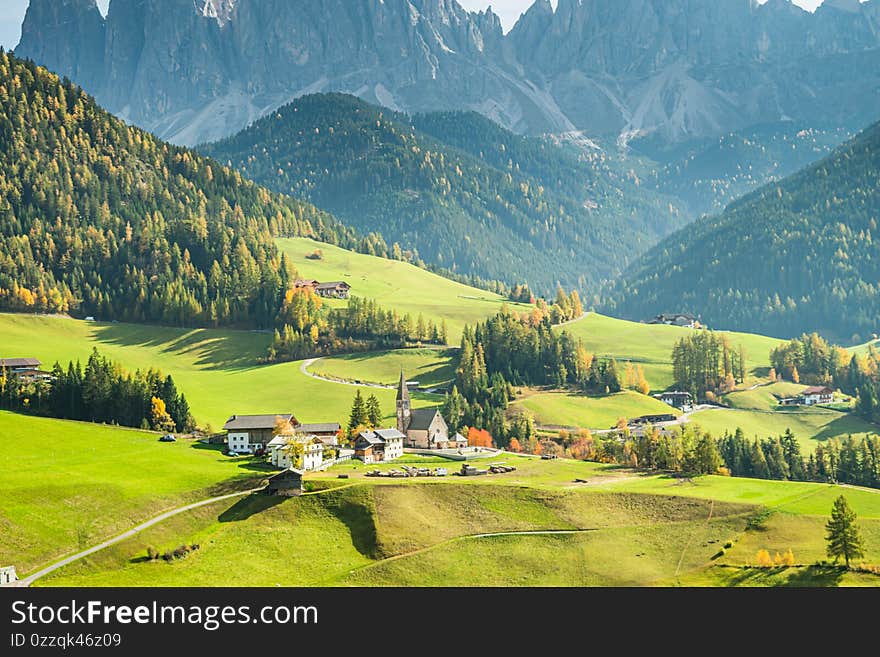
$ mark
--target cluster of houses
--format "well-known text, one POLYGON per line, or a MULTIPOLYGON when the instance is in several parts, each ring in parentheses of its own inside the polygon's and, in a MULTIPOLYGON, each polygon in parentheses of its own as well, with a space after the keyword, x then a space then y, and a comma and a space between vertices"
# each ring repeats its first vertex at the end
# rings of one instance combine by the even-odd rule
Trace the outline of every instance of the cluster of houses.
POLYGON ((671 314, 661 314, 646 322, 647 324, 658 325, 667 325, 695 329, 698 323, 696 318, 692 315, 684 313, 673 313, 671 314))
POLYGON ((42 364, 41 361, 35 358, 0 358, 0 374, 4 373, 8 376, 12 376, 26 383, 32 383, 40 381, 52 381, 52 373, 40 370, 42 364))
POLYGON ((354 458, 369 464, 392 461, 402 457, 405 448, 420 450, 464 449, 468 441, 460 433, 450 437, 448 425, 438 409, 413 409, 405 376, 402 372, 396 400, 397 427, 362 431, 355 440, 353 450, 339 449, 339 437, 343 429, 339 423, 303 424, 292 413, 260 415, 232 415, 224 426, 229 453, 267 455, 273 466, 286 470, 292 468, 301 454, 301 471, 311 471, 319 469, 332 462, 354 458), (326 454, 332 448, 336 453, 335 459, 327 459, 326 454))
POLYGON ((316 280, 310 279, 297 279, 294 284, 295 289, 310 289, 320 296, 327 298, 346 299, 350 298, 351 286, 343 281, 335 281, 322 283, 316 280))

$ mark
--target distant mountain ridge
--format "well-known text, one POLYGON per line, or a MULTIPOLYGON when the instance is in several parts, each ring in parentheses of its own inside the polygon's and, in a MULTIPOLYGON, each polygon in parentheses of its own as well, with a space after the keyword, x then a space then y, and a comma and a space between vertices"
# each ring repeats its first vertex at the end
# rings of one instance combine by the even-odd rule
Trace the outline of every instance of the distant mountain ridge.
POLYGON ((107 18, 101 17, 93 0, 31 0, 17 52, 79 82, 113 112, 177 143, 190 145, 226 137, 301 94, 341 90, 399 111, 474 110, 515 131, 528 134, 577 132, 623 144, 647 136, 668 146, 786 120, 859 129, 880 116, 880 1, 828 0, 813 14, 785 0, 771 0, 762 6, 751 0, 559 0, 555 12, 548 0, 537 0, 506 36, 494 12, 468 13, 454 0, 111 0, 107 18))
POLYGON ((620 273, 627 262, 687 220, 671 199, 638 184, 633 177, 601 160, 544 139, 516 135, 474 112, 453 112, 404 115, 344 94, 306 95, 260 120, 236 136, 201 148, 204 152, 238 169, 242 174, 277 191, 308 199, 362 232, 382 234, 386 242, 417 246, 419 257, 435 265, 509 283, 528 282, 537 293, 554 294, 557 284, 595 292, 602 282, 620 273))
POLYGON ((880 122, 834 151, 831 155, 780 182, 768 185, 730 205, 721 215, 702 219, 660 243, 635 263, 608 296, 603 309, 626 318, 645 319, 661 312, 692 312, 712 327, 788 337, 816 330, 833 339, 853 343, 865 342, 880 330, 880 242, 877 238, 880 218, 880 122))

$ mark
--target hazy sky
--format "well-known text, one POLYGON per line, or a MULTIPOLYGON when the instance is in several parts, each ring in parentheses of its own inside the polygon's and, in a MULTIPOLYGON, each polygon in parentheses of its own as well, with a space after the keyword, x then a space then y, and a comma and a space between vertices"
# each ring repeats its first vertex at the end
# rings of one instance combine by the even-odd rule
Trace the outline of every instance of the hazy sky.
MULTIPOLYGON (((9 50, 17 45, 20 35, 20 28, 29 0, 0 0, 0 44, 9 50)), ((500 15, 506 30, 510 29, 520 15, 532 4, 534 0, 458 0, 465 7, 472 10, 481 10, 491 5, 496 13, 500 15)), ((796 4, 811 10, 821 4, 822 0, 794 0, 796 4)), ((110 0, 98 0, 98 4, 104 12, 110 0)), ((555 5, 557 0, 550 0, 555 5)))

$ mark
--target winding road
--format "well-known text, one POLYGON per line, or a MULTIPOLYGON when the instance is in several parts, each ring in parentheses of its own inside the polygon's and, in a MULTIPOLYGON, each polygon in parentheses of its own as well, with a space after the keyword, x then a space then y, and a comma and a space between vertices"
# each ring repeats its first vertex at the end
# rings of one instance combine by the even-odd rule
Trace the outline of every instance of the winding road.
POLYGON ((214 503, 259 492, 263 488, 256 488, 215 497, 186 505, 178 508, 167 511, 116 536, 92 547, 64 558, 16 582, 11 586, 27 587, 37 580, 63 567, 101 550, 132 537, 144 530, 179 514, 214 503))

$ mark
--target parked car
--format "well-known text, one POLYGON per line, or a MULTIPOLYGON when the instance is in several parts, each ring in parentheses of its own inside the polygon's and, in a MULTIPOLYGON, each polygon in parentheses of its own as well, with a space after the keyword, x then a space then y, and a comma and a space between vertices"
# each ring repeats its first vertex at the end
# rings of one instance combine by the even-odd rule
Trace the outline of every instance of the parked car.
POLYGON ((167 434, 162 436, 159 440, 159 442, 166 443, 171 443, 176 442, 176 438, 172 435, 171 434, 167 434))

